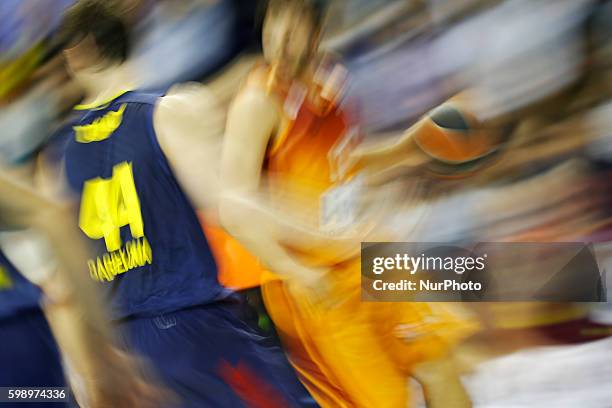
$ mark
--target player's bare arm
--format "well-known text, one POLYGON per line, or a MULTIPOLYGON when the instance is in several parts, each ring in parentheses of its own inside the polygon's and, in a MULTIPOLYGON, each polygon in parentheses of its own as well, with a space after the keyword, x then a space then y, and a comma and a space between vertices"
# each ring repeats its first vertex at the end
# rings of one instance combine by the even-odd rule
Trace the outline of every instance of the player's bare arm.
POLYGON ((222 157, 221 172, 226 188, 220 202, 220 213, 222 224, 267 266, 277 273, 313 285, 320 280, 320 275, 323 271, 306 267, 295 260, 281 243, 291 223, 282 221, 279 216, 275 217, 256 199, 261 181, 261 171, 267 146, 270 139, 280 120, 275 103, 264 94, 256 90, 248 90, 238 96, 230 108, 222 157))
POLYGON ((223 111, 215 95, 206 87, 200 84, 191 83, 174 87, 159 102, 154 115, 154 125, 159 144, 177 177, 196 207, 211 213, 216 213, 218 198, 220 190, 219 173, 219 167, 225 116, 223 111))

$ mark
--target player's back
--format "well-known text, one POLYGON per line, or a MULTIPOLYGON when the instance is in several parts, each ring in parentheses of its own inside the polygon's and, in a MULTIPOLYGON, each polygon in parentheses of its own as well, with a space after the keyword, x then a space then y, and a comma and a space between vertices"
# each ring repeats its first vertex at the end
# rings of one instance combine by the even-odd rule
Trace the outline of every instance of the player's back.
POLYGON ((81 230, 94 241, 97 256, 88 262, 90 276, 107 289, 113 315, 117 318, 158 314, 216 301, 228 294, 217 282, 216 266, 192 205, 176 179, 157 141, 153 125, 153 114, 160 95, 135 92, 126 92, 103 106, 97 107, 77 106, 83 113, 73 125, 64 129, 62 136, 66 140, 64 161, 67 180, 71 188, 81 196, 79 223, 81 230))

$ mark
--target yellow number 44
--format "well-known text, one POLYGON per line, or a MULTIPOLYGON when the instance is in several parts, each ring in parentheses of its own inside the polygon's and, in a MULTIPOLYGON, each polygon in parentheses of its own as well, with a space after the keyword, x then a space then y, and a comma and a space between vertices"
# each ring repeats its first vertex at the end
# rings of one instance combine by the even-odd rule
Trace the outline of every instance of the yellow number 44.
POLYGON ((82 230, 89 238, 98 239, 104 238, 107 249, 110 253, 121 248, 120 228, 129 224, 132 237, 137 238, 144 236, 144 229, 139 199, 136 191, 131 163, 124 162, 114 166, 112 177, 108 179, 97 178, 86 181, 83 188, 79 221, 79 225, 82 230))

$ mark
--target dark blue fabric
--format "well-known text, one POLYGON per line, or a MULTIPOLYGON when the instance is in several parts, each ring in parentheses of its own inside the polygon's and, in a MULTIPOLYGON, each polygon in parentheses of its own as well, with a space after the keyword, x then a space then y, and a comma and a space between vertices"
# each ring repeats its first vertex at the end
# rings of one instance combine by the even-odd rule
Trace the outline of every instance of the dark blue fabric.
MULTIPOLYGON (((110 282, 103 280, 98 283, 106 292, 112 315, 116 318, 164 313, 191 306, 213 302, 228 296, 228 292, 218 284, 216 265, 194 209, 178 183, 157 142, 152 120, 155 103, 160 95, 135 92, 128 92, 101 109, 85 111, 76 122, 79 126, 90 124, 112 111, 117 112, 125 105, 122 122, 108 138, 97 142, 83 143, 76 142, 74 129, 69 126, 63 128, 64 135, 55 136, 56 140, 65 140, 65 169, 68 182, 73 191, 80 195, 86 181, 98 178, 110 179, 115 166, 121 163, 131 163, 136 191, 139 199, 144 227, 144 234, 152 250, 152 263, 137 267, 115 277, 110 282)), ((120 229, 122 245, 134 240, 128 225, 120 229)), ((104 239, 92 240, 100 257, 108 252, 104 239)))
MULTIPOLYGON (((66 387, 58 350, 46 320, 40 309, 19 312, 10 318, 0 319, 0 387, 66 387)), ((31 407, 50 408, 68 407, 66 403, 27 403, 9 404, 0 404, 3 408, 12 406, 27 408, 31 407)))
POLYGON ((224 366, 255 376, 257 381, 252 384, 259 392, 268 389, 284 400, 288 407, 316 407, 317 405, 299 381, 281 349, 263 345, 263 339, 255 334, 237 318, 232 305, 226 302, 213 304, 184 310, 155 317, 129 319, 119 325, 128 349, 146 358, 162 382, 181 398, 177 406, 182 408, 219 407, 248 407, 228 383, 227 378, 222 375, 224 366))

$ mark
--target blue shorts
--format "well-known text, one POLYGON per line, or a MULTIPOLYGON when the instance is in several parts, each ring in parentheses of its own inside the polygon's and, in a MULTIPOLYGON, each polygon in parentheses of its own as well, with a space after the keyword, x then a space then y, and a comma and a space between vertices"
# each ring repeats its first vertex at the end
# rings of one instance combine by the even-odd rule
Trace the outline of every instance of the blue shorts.
MULTIPOLYGON (((58 349, 46 320, 41 310, 36 309, 21 312, 17 315, 0 320, 0 387, 10 386, 21 387, 65 387, 66 385, 58 349)), ((32 407, 51 408, 67 407, 66 403, 18 403, 17 407, 28 408, 32 407)), ((0 403, 0 407, 4 408, 12 405, 0 403)))
POLYGON ((182 310, 155 317, 139 317, 126 320, 118 324, 128 350, 146 359, 161 382, 178 396, 180 401, 176 406, 181 408, 226 407, 270 408, 301 407, 318 407, 315 402, 300 382, 281 349, 264 344, 264 339, 257 335, 236 316, 231 303, 222 302, 182 310))

